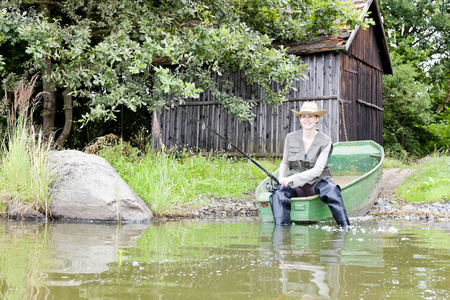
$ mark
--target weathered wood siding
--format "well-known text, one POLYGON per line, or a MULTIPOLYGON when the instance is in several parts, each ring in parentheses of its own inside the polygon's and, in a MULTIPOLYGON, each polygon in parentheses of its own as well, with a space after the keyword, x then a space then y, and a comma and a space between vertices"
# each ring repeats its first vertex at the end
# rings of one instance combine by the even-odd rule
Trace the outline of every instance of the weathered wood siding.
POLYGON ((346 134, 348 140, 373 140, 382 145, 383 141, 383 132, 382 134, 383 123, 382 82, 383 71, 381 59, 378 50, 376 39, 372 27, 368 29, 359 31, 351 45, 347 54, 343 52, 341 54, 341 76, 340 87, 341 117, 343 109, 345 117, 340 119, 340 134, 341 140, 345 140, 346 134))
POLYGON ((349 48, 348 53, 366 64, 381 71, 383 70, 382 60, 379 53, 379 49, 377 41, 373 26, 371 26, 365 30, 358 30, 358 31, 349 48))
MULTIPOLYGON (((328 111, 318 125, 319 129, 331 136, 334 142, 339 141, 339 107, 338 102, 340 65, 338 52, 326 52, 306 55, 299 58, 309 66, 308 79, 304 81, 300 80, 296 82, 297 91, 292 90, 288 96, 289 101, 275 108, 261 102, 265 96, 263 90, 256 85, 250 86, 245 85, 245 80, 242 73, 225 74, 220 77, 214 74, 214 79, 224 91, 225 88, 219 83, 226 78, 235 84, 228 91, 245 99, 256 99, 257 103, 252 110, 254 117, 252 122, 244 122, 238 123, 235 117, 229 115, 225 109, 213 98, 210 92, 203 93, 200 98, 187 101, 183 108, 212 128, 246 153, 259 156, 264 155, 281 155, 284 147, 284 140, 287 133, 299 129, 300 124, 297 117, 289 110, 299 110, 303 102, 314 100, 320 108, 328 111)), ((236 152, 229 148, 226 142, 194 120, 177 108, 162 111, 160 122, 163 143, 168 147, 173 146, 199 147, 207 151, 222 150, 229 152, 236 152)), ((275 82, 273 88, 279 88, 275 82)))

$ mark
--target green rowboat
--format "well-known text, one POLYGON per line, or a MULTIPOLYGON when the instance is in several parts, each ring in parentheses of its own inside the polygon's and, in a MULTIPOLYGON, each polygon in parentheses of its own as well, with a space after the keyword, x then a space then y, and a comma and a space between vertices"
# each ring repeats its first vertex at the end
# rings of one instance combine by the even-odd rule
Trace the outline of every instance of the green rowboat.
MULTIPOLYGON (((382 147, 378 144, 372 141, 355 141, 353 142, 342 142, 334 144, 332 155, 328 158, 328 163, 333 177, 333 181, 341 187, 341 192, 347 213, 349 217, 356 216, 361 216, 367 213, 378 197, 381 186, 382 172, 383 174, 382 164, 384 157, 384 152, 382 147)), ((321 201, 318 195, 317 196, 293 198, 291 200, 291 220, 294 222, 315 222, 332 218, 331 212, 326 204, 321 201)), ((270 182, 270 177, 260 183, 255 192, 257 201, 259 205, 261 222, 274 222, 272 211, 270 206, 269 197, 272 194, 266 190, 266 184, 270 182)), ((279 175, 279 169, 274 174, 277 178, 279 175)))

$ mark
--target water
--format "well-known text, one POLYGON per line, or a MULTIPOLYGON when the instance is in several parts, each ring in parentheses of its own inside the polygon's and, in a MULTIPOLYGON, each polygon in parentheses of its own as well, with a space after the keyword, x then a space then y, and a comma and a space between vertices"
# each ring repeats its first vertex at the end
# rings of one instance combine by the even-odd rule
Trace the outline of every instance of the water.
POLYGON ((143 225, 60 224, 0 223, 0 299, 388 299, 450 299, 450 223, 427 224, 374 220, 352 220, 354 225, 347 234, 326 223, 303 226, 278 227, 252 219, 216 220, 166 222, 143 225))

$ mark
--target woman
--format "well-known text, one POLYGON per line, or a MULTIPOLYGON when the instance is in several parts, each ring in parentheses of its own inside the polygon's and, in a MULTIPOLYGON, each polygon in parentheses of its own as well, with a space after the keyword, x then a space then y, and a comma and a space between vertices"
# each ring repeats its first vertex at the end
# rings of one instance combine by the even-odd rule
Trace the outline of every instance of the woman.
MULTIPOLYGON (((331 172, 327 165, 327 161, 332 149, 332 141, 329 136, 319 131, 316 126, 320 119, 326 112, 326 110, 318 110, 317 106, 315 102, 305 102, 302 106, 300 112, 292 110, 293 113, 298 116, 302 127, 300 130, 289 133, 286 138, 284 147, 283 158, 280 165, 280 188, 273 193, 270 199, 273 208, 283 206, 290 212, 290 197, 305 197, 319 194, 322 201, 328 205, 338 225, 347 228, 350 224, 345 209, 339 187, 332 180, 331 172)), ((287 213, 285 212, 282 218, 277 220, 280 216, 274 211, 275 223, 282 225, 287 225, 290 221, 290 216, 287 220, 287 213)))

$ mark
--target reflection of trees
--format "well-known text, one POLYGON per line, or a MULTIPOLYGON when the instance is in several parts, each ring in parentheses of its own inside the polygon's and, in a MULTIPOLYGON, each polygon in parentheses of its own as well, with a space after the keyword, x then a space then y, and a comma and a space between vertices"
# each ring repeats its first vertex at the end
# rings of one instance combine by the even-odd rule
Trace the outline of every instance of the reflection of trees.
POLYGON ((51 291, 42 284, 47 277, 46 270, 48 263, 49 243, 47 235, 47 224, 35 224, 10 223, 0 225, 0 299, 46 299, 51 291))

